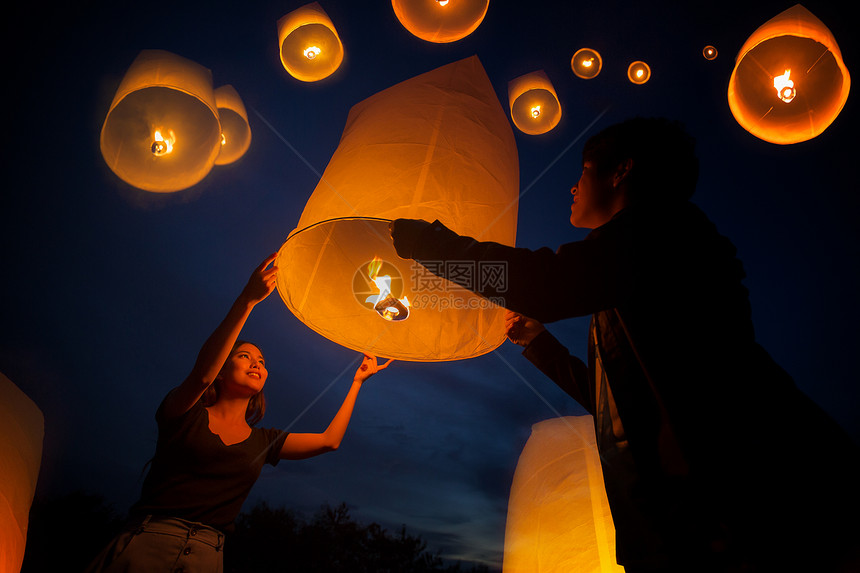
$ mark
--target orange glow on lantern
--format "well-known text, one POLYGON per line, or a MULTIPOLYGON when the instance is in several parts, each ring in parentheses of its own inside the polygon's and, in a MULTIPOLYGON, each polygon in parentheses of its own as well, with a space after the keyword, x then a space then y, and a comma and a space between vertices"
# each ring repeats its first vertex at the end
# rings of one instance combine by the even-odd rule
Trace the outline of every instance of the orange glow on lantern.
POLYGON ((172 152, 175 141, 175 133, 171 130, 167 130, 168 137, 166 139, 162 134, 162 129, 156 129, 153 134, 153 142, 151 148, 152 154, 159 157, 172 152))
POLYGON ((789 103, 794 100, 796 93, 793 80, 790 79, 790 70, 786 69, 784 74, 775 77, 773 81, 774 88, 776 89, 778 96, 783 102, 789 103))
POLYGON ((597 76, 600 72, 602 68, 602 59, 599 53, 595 50, 588 48, 581 48, 575 52, 571 60, 571 66, 572 70, 576 76, 585 79, 591 79, 597 76))
POLYGON ((758 28, 747 40, 740 50, 729 82, 728 101, 734 117, 743 128, 762 140, 777 144, 790 144, 802 142, 820 135, 839 115, 847 99, 850 88, 850 77, 835 39, 829 29, 816 17, 805 8, 798 4, 779 14, 758 28))
POLYGON ((117 176, 135 187, 154 192, 173 192, 195 185, 209 173, 219 153, 221 129, 209 70, 189 60, 163 50, 145 50, 140 53, 128 69, 114 97, 101 131, 100 148, 106 163, 117 176))
POLYGON ((406 295, 401 299, 396 298, 391 292, 391 276, 387 274, 381 274, 383 262, 377 255, 367 266, 368 279, 374 284, 378 292, 367 297, 364 302, 372 304, 375 311, 383 318, 390 321, 400 321, 408 318, 410 305, 406 295))
POLYGON ((286 70, 296 79, 307 82, 317 81, 328 77, 338 69, 344 57, 343 45, 332 22, 319 3, 314 2, 303 6, 283 16, 277 23, 278 30, 281 62, 286 70))
POLYGON ((568 572, 623 573, 624 568, 616 563, 615 530, 604 486, 600 460, 597 450, 592 415, 548 419, 535 424, 519 458, 511 485, 505 532, 503 573, 568 572))
POLYGON ((713 46, 709 45, 704 47, 702 53, 704 58, 708 60, 713 60, 717 57, 718 53, 717 49, 713 46))
POLYGON ((488 10, 489 0, 392 0, 392 6, 398 20, 410 33, 423 40, 436 43, 450 43, 461 39, 469 35, 481 24, 488 10))
POLYGON ((519 181, 517 152, 511 125, 478 58, 473 56, 401 82, 356 104, 350 111, 338 146, 295 226, 278 252, 278 292, 288 309, 313 331, 344 347, 386 358, 423 362, 449 361, 484 355, 505 341, 503 308, 455 283, 440 278, 416 262, 399 258, 394 250, 387 225, 395 218, 437 219, 458 233, 513 246, 515 242, 519 181))
POLYGON ((560 104, 552 83, 543 71, 537 71, 519 77, 509 82, 508 88, 509 102, 512 120, 518 129, 527 134, 534 135, 542 134, 551 130, 559 123, 562 114, 560 104))
POLYGON ((633 83, 639 85, 646 83, 651 78, 651 70, 647 63, 640 61, 634 61, 629 66, 627 72, 628 79, 633 83))
POLYGON ((10 380, 0 372, 0 461, 0 547, 0 572, 20 572, 24 557, 31 505, 33 500, 41 463, 44 433, 44 416, 36 404, 10 380))
POLYGON ((224 85, 215 90, 215 98, 220 120, 222 132, 220 153, 215 161, 216 165, 224 165, 234 162, 244 155, 250 146, 251 140, 251 132, 245 107, 237 91, 231 85, 224 85))

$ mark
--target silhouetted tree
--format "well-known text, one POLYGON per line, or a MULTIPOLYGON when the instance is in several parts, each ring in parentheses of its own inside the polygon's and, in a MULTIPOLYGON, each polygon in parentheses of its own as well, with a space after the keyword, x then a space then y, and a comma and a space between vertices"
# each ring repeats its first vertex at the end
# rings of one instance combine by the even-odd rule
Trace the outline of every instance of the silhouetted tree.
MULTIPOLYGON (((334 508, 325 505, 309 522, 305 522, 292 512, 282 508, 274 509, 262 501, 248 512, 240 515, 235 532, 229 536, 225 548, 225 568, 228 573, 262 573, 292 571, 307 573, 397 573, 461 572, 460 563, 446 564, 438 555, 427 552, 426 543, 420 537, 407 534, 405 526, 394 536, 374 522, 365 527, 351 519, 347 506, 343 503, 334 508)), ((468 571, 472 573, 490 572, 485 565, 474 565, 468 571)))

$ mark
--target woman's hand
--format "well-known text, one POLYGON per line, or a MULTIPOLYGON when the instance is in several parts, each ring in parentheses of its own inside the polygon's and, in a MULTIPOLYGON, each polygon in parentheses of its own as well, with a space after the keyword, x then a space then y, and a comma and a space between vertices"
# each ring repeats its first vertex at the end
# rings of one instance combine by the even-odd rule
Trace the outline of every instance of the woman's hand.
POLYGON ((505 314, 505 325, 507 338, 512 342, 525 347, 539 334, 546 329, 540 322, 509 310, 505 314))
POLYGON ((379 365, 377 363, 377 357, 366 354, 365 353, 361 364, 357 370, 355 375, 354 380, 362 383, 379 371, 387 368, 394 359, 389 359, 386 363, 379 365))
POLYGON ((241 295, 244 300, 251 305, 255 305, 263 300, 275 290, 277 282, 277 273, 278 269, 273 263, 277 256, 277 253, 273 253, 266 258, 253 272, 250 277, 248 282, 244 288, 241 295))

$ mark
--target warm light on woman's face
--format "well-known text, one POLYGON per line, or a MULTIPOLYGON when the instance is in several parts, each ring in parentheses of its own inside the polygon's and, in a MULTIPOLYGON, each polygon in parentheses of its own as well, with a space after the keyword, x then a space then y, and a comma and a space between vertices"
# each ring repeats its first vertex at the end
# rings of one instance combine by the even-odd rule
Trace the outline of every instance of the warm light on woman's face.
POLYGON ((229 384, 234 388, 247 388, 253 395, 263 388, 268 374, 263 356, 259 349, 254 344, 244 343, 237 347, 228 359, 221 371, 222 379, 222 384, 229 384))

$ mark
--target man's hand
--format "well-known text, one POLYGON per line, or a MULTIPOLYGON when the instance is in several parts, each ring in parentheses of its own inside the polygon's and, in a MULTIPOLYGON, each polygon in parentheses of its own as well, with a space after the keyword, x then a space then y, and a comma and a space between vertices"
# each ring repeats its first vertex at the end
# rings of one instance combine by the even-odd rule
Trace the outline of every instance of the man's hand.
POLYGON ((416 219, 401 219, 393 220, 389 225, 389 230, 397 254, 402 258, 407 259, 411 259, 418 236, 432 224, 424 220, 416 219))
POLYGON ((505 321, 506 335, 510 341, 525 347, 539 334, 546 329, 540 322, 509 310, 505 314, 505 321))

